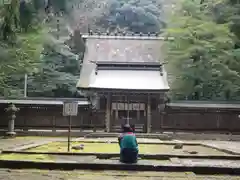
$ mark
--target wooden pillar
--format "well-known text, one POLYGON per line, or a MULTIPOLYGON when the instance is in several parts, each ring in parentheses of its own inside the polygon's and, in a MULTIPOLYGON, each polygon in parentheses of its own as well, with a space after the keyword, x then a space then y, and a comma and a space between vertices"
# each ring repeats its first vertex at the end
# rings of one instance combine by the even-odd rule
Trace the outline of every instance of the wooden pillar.
POLYGON ((162 107, 162 103, 166 103, 161 99, 161 94, 159 95, 158 108, 158 112, 160 123, 160 128, 159 126, 160 129, 158 130, 162 131, 163 123, 163 111, 162 113, 163 109, 164 108, 160 108, 162 107))
POLYGON ((129 113, 129 95, 127 93, 127 97, 126 95, 127 99, 127 102, 126 100, 127 106, 127 124, 130 124, 130 120, 129 117, 130 119, 129 115, 130 111, 129 113))
POLYGON ((147 133, 151 133, 151 123, 152 125, 151 120, 151 103, 150 96, 148 93, 147 104, 147 133))
POLYGON ((110 126, 111 112, 111 96, 109 92, 107 95, 106 110, 105 124, 106 128, 106 132, 110 132, 110 126))
POLYGON ((115 124, 118 124, 118 101, 116 101, 116 105, 115 114, 115 124))
POLYGON ((24 121, 23 119, 24 123, 23 121, 24 125, 23 130, 25 131, 29 131, 28 130, 27 118, 25 117, 28 117, 29 112, 28 114, 29 110, 29 109, 26 108, 22 110, 26 111, 25 112, 24 121))
POLYGON ((217 118, 216 125, 217 129, 221 128, 220 127, 220 123, 221 119, 220 110, 217 110, 217 114, 216 117, 217 115, 216 120, 217 118))
POLYGON ((136 120, 137 123, 141 123, 140 110, 140 102, 137 110, 137 122, 136 120))
POLYGON ((52 132, 56 132, 56 120, 54 114, 52 117, 52 132))

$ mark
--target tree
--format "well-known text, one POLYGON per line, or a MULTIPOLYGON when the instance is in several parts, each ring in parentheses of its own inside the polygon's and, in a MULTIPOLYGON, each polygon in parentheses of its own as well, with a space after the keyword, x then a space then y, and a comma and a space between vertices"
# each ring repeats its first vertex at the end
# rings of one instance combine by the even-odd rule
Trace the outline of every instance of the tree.
POLYGON ((20 25, 23 30, 23 31, 27 32, 28 29, 31 28, 32 22, 34 18, 34 12, 33 5, 32 3, 28 3, 24 1, 21 1, 19 7, 20 15, 19 13, 20 25))
POLYGON ((118 25, 121 29, 127 27, 129 31, 139 33, 139 32, 146 33, 150 32, 154 33, 159 31, 159 29, 163 29, 165 27, 165 23, 163 19, 161 19, 162 12, 162 8, 161 4, 156 1, 137 0, 127 1, 123 0, 117 1, 113 0, 110 4, 109 11, 107 15, 106 13, 99 22, 100 25, 100 23, 106 28, 110 27, 110 31, 114 30, 118 25))
POLYGON ((167 43, 167 47, 168 71, 173 73, 174 79, 172 85, 173 89, 172 94, 174 98, 181 99, 188 98, 186 99, 205 100, 209 99, 216 100, 226 100, 240 98, 240 80, 239 82, 240 74, 239 61, 236 61, 233 51, 234 51, 234 36, 230 31, 227 24, 217 24, 211 16, 208 7, 212 4, 207 4, 210 2, 196 3, 200 1, 184 1, 181 6, 176 12, 172 27, 168 29, 168 35, 173 36, 175 40, 167 43))
POLYGON ((14 41, 16 37, 16 31, 18 27, 19 21, 19 1, 17 0, 12 0, 8 3, 4 4, 3 5, 1 9, 1 29, 1 38, 5 41, 14 41))
POLYGON ((53 38, 54 37, 49 37, 49 41, 45 44, 44 49, 43 55, 39 64, 38 69, 39 71, 30 76, 28 83, 28 96, 36 96, 41 97, 39 96, 50 97, 73 97, 76 92, 76 84, 79 77, 79 65, 78 56, 72 53, 68 46, 67 46, 62 42, 53 38))
POLYGON ((1 10, 1 16, 2 20, 0 23, 0 70, 1 74, 0 81, 0 96, 12 96, 13 93, 17 96, 22 93, 19 92, 19 87, 14 86, 18 83, 14 80, 15 77, 19 77, 25 73, 32 71, 36 63, 39 58, 42 48, 44 32, 40 23, 37 28, 30 25, 32 21, 25 22, 23 26, 23 21, 20 20, 21 14, 24 11, 21 11, 20 4, 18 0, 11 0, 9 4, 4 4, 1 10), (23 32, 21 27, 25 26, 25 30, 23 32))
MULTIPOLYGON (((32 0, 33 5, 36 10, 41 10, 45 9, 46 13, 51 7, 54 11, 55 12, 61 12, 59 11, 65 12, 69 9, 66 8, 68 7, 67 4, 67 0, 32 0)), ((68 1, 72 1, 74 0, 70 0, 68 1)))

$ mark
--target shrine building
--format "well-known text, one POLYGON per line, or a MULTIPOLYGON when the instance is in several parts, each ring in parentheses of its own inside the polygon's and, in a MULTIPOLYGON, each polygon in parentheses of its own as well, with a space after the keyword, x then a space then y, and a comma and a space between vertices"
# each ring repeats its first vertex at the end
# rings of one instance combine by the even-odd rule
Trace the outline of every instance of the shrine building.
POLYGON ((90 35, 82 35, 86 43, 86 48, 81 68, 80 77, 77 87, 81 94, 90 99, 96 110, 94 112, 98 118, 103 119, 104 117, 105 127, 107 132, 115 132, 120 130, 121 126, 126 123, 130 124, 134 124, 137 132, 145 132, 150 133, 153 126, 160 126, 160 115, 164 107, 164 101, 166 92, 169 91, 169 86, 167 80, 167 74, 164 68, 164 61, 161 49, 165 39, 156 35, 149 34, 147 35, 110 35, 88 34, 90 35))

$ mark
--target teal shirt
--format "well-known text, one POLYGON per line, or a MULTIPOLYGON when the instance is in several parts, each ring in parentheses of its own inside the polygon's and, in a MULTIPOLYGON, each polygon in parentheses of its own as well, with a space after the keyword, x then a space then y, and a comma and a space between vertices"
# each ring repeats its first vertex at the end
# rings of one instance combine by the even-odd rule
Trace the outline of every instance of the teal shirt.
POLYGON ((123 149, 125 148, 138 149, 138 145, 137 143, 136 136, 133 134, 124 134, 121 139, 120 144, 120 148, 123 149))

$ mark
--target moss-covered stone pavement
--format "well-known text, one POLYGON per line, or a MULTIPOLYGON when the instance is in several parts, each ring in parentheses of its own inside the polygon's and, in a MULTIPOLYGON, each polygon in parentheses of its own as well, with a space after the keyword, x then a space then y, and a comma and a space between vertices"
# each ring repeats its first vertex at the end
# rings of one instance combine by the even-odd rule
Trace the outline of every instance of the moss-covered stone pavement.
MULTIPOLYGON (((71 171, 51 171, 29 170, 16 170, 0 169, 0 180, 17 179, 19 180, 24 179, 46 180, 50 179, 63 180, 88 179, 92 179, 92 180, 104 178, 107 180, 116 179, 133 179, 131 180, 149 179, 153 180, 158 179, 165 179, 163 180, 172 179, 214 179, 218 180, 223 179, 227 179, 231 180, 240 179, 240 177, 226 176, 202 176, 191 173, 154 172, 132 172, 120 171, 116 172, 110 171, 99 171, 95 172, 91 171, 71 171)), ((49 143, 54 145, 56 142, 65 144, 66 138, 40 137, 18 137, 14 139, 0 139, 0 150, 24 150, 21 148, 38 144, 47 144, 39 147, 41 151, 44 147, 46 148, 49 143)), ((84 157, 84 156, 79 157, 75 156, 66 156, 35 154, 37 155, 19 154, 18 155, 12 154, 6 154, 0 159, 15 160, 29 160, 57 162, 61 161, 70 162, 94 162, 99 160, 94 158, 96 157, 88 156, 84 157)), ((224 160, 226 161, 219 160, 197 159, 184 159, 186 160, 181 160, 181 164, 193 166, 196 165, 196 166, 200 165, 210 166, 215 165, 223 167, 240 167, 240 160, 238 161, 224 160)), ((222 141, 183 141, 189 143, 201 143, 206 145, 228 150, 240 154, 240 142, 222 141)), ((156 165, 177 164, 179 159, 170 158, 169 160, 146 160, 142 159, 139 164, 151 164, 156 165)), ((115 138, 98 138, 90 139, 76 138, 72 138, 72 141, 78 142, 76 141, 95 142, 106 142, 107 145, 109 141, 117 143, 115 138)), ((157 139, 145 139, 139 138, 138 141, 140 143, 160 143, 164 141, 157 139)), ((118 158, 111 158, 113 159, 100 160, 105 163, 118 163, 118 158)), ((173 141, 169 141, 169 143, 183 143, 182 141, 174 140, 173 141)), ((214 151, 210 152, 214 154, 214 151)))

